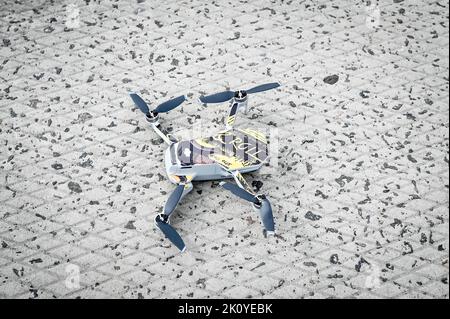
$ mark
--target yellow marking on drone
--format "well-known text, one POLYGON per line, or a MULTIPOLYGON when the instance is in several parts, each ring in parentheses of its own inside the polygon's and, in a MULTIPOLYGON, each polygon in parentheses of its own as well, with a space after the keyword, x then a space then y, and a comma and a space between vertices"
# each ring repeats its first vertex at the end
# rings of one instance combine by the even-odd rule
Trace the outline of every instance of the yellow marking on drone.
POLYGON ((239 131, 252 137, 265 144, 267 144, 267 140, 266 136, 262 133, 255 130, 249 129, 239 129, 239 131))
POLYGON ((215 148, 216 146, 210 143, 209 143, 207 139, 198 139, 194 141, 202 147, 209 148, 215 148))
MULTIPOLYGON (((256 164, 254 161, 259 162, 257 163, 261 162, 261 160, 258 156, 258 154, 265 152, 262 150, 252 153, 249 151, 254 150, 257 148, 252 148, 248 150, 247 150, 245 154, 254 160, 252 162, 249 158, 249 160, 245 161, 240 160, 245 168, 246 167, 256 164)), ((229 149, 222 147, 220 150, 221 153, 225 155, 224 156, 232 158, 236 158, 234 153, 229 149)), ((218 155, 220 154, 216 154, 214 155, 218 155)), ((240 149, 242 148, 237 147, 240 149)))
POLYGON ((231 126, 232 125, 234 124, 235 120, 235 115, 232 115, 228 117, 227 120, 227 125, 231 126))
MULTIPOLYGON (((222 143, 224 141, 220 138, 223 137, 228 136, 232 136, 235 138, 232 140, 227 141, 226 145, 232 146, 240 150, 245 150, 246 154, 253 158, 257 160, 259 160, 257 154, 265 152, 264 149, 260 149, 257 151, 255 150, 259 149, 251 143, 244 143, 241 137, 236 137, 229 132, 228 131, 226 132, 222 132, 218 135, 214 137, 213 137, 215 141, 222 143)), ((263 142, 261 138, 265 138, 263 134, 259 136, 259 141, 263 142)), ((226 152, 224 148, 222 148, 222 151, 226 152)))
POLYGON ((212 154, 208 156, 211 158, 209 159, 211 159, 222 165, 226 168, 230 170, 234 170, 238 169, 243 168, 245 167, 244 162, 241 161, 237 158, 233 156, 229 156, 217 154, 212 154))

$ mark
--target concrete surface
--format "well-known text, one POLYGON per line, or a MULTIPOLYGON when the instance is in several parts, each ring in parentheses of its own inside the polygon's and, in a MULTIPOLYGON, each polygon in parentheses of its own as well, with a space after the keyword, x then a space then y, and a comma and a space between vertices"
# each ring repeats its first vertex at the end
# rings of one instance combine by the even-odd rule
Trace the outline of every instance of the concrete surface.
POLYGON ((449 298, 449 202, 448 1, 385 0, 371 3, 360 1, 88 1, 0 1, 0 298, 125 298, 218 298, 252 297, 273 298, 449 298), (279 163, 247 176, 250 183, 262 182, 261 191, 271 197, 279 236, 265 239, 257 216, 248 205, 211 182, 195 185, 195 189, 179 206, 172 221, 187 243, 188 253, 181 255, 153 227, 153 216, 161 210, 173 186, 165 178, 162 164, 164 145, 148 127, 126 93, 130 90, 139 91, 145 99, 154 103, 185 92, 190 99, 181 108, 163 116, 163 125, 179 135, 187 137, 193 124, 197 133, 212 134, 222 128, 227 105, 199 106, 195 97, 229 87, 236 89, 275 80, 284 84, 280 89, 252 96, 250 113, 238 116, 237 125, 263 128, 273 133, 279 163))

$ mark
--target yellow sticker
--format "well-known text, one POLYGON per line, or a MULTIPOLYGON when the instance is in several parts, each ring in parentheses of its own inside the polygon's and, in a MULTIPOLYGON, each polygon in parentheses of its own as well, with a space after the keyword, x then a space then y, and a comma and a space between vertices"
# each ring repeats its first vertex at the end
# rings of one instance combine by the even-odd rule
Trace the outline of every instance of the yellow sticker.
POLYGON ((215 145, 209 143, 207 139, 197 139, 194 141, 202 147, 209 148, 215 148, 215 145))

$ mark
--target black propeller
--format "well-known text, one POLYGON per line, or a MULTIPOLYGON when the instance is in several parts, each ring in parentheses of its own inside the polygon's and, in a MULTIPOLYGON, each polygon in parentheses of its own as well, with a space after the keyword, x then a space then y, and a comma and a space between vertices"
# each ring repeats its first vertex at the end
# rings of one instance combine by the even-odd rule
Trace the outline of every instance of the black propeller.
POLYGON ((268 199, 263 195, 254 195, 242 188, 235 184, 227 182, 221 182, 221 186, 231 192, 235 195, 254 204, 258 209, 261 219, 265 229, 269 232, 274 232, 274 222, 272 210, 271 205, 268 199))
POLYGON ((241 90, 233 92, 234 91, 226 91, 206 96, 202 96, 199 98, 201 102, 206 104, 209 103, 220 103, 225 102, 230 100, 234 97, 238 97, 243 96, 246 94, 252 94, 276 88, 280 86, 280 84, 276 82, 274 83, 269 83, 257 86, 252 88, 248 90, 241 90))
MULTIPOLYGON (((159 105, 153 110, 151 112, 155 114, 160 113, 165 113, 177 107, 183 103, 186 99, 184 95, 177 97, 162 103, 159 105)), ((130 96, 137 107, 146 115, 150 113, 150 112, 149 108, 147 104, 138 94, 134 93, 129 93, 130 96)))
POLYGON ((156 225, 164 234, 179 250, 183 252, 185 250, 185 246, 184 242, 181 237, 178 233, 168 222, 169 217, 172 213, 176 207, 182 196, 185 185, 183 184, 179 184, 172 193, 169 197, 165 205, 164 209, 164 213, 156 216, 155 221, 156 225))

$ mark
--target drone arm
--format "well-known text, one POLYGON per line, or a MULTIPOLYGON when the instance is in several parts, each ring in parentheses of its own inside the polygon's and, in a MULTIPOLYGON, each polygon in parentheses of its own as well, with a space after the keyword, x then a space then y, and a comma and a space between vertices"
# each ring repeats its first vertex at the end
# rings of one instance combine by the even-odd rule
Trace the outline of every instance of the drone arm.
POLYGON ((193 187, 192 182, 191 184, 190 180, 187 180, 180 182, 172 193, 169 197, 164 208, 164 214, 168 217, 170 216, 175 209, 178 204, 186 195, 192 191, 193 187))
POLYGON ((221 182, 221 186, 239 197, 252 203, 253 203, 254 208, 258 211, 265 230, 265 235, 274 235, 275 233, 274 221, 273 216, 271 204, 265 195, 255 195, 255 194, 240 173, 234 170, 232 173, 237 185, 231 183, 225 182, 221 182))
POLYGON ((239 104, 237 102, 233 101, 232 101, 230 109, 229 114, 226 120, 226 127, 227 129, 231 129, 235 123, 236 115, 238 108, 239 104))
POLYGON ((164 140, 165 144, 166 142, 169 146, 177 141, 173 138, 170 138, 160 130, 159 125, 152 123, 151 125, 152 129, 164 140))
MULTIPOLYGON (((245 191, 247 193, 252 197, 255 197, 256 195, 241 173, 237 170, 230 170, 223 166, 224 165, 219 164, 224 170, 231 174, 235 181, 238 187, 245 191)), ((221 186, 222 186, 227 183, 225 182, 221 182, 221 186)), ((254 202, 254 199, 250 200, 250 201, 254 202)))

